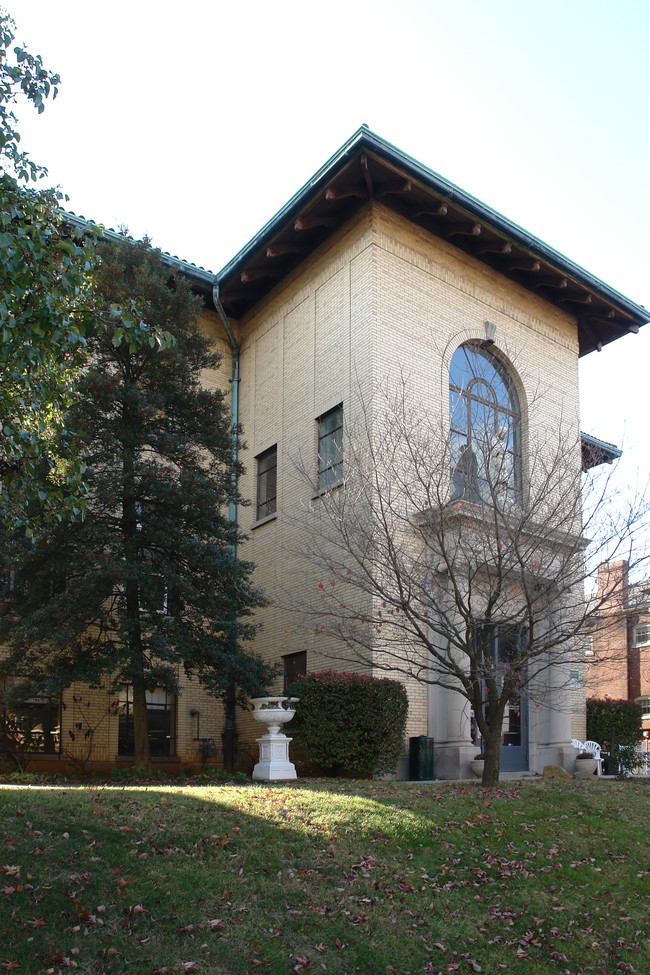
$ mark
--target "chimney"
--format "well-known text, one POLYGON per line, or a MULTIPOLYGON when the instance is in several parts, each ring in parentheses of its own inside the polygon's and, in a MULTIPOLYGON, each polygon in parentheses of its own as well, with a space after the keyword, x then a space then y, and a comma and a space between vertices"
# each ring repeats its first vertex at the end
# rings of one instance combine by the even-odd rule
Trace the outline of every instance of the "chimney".
POLYGON ((629 563, 625 560, 606 562, 601 563, 598 568, 598 596, 599 602, 605 602, 609 608, 620 611, 627 608, 629 563))

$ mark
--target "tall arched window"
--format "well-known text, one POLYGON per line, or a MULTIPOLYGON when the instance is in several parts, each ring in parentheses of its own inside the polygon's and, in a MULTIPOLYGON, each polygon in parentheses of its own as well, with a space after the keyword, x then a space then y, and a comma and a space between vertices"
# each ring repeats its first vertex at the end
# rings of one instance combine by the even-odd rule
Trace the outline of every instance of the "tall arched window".
POLYGON ((451 493, 453 498, 462 498, 478 503, 517 499, 521 494, 520 435, 521 417, 518 399, 514 385, 503 365, 484 347, 475 343, 467 343, 456 350, 451 361, 450 374, 451 493))

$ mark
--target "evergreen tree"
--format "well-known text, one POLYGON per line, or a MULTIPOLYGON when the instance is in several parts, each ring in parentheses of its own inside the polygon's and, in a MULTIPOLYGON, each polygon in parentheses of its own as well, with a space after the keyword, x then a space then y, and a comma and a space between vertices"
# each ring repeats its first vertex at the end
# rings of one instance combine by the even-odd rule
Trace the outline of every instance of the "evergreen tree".
POLYGON ((201 384, 202 371, 217 368, 219 357, 197 324, 201 304, 184 279, 173 275, 150 245, 126 242, 101 248, 101 260, 95 275, 95 300, 99 315, 131 306, 134 296, 153 334, 170 333, 174 341, 167 347, 127 340, 118 321, 114 330, 96 329, 88 337, 90 364, 81 380, 81 394, 68 416, 67 429, 80 431, 88 489, 87 513, 84 521, 51 524, 35 542, 13 541, 11 585, 6 585, 0 635, 10 648, 0 672, 18 679, 22 696, 53 691, 77 681, 132 687, 135 763, 145 770, 151 769, 145 693, 159 687, 177 693, 182 669, 218 696, 234 685, 242 696, 261 691, 269 675, 259 659, 244 647, 255 631, 245 619, 262 598, 250 583, 251 565, 236 558, 237 528, 226 519, 232 486, 230 417, 221 392, 201 384))

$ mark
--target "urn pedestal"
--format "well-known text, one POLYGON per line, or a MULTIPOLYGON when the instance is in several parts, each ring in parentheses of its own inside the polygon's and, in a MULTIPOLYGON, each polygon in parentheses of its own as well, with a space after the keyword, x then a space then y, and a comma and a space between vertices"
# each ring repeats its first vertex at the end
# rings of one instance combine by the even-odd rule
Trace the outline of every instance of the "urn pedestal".
POLYGON ((252 776, 253 780, 279 781, 296 779, 297 775, 295 767, 289 758, 289 745, 292 740, 281 731, 281 727, 295 716, 295 710, 291 705, 298 700, 282 697, 252 698, 254 708, 253 717, 268 727, 267 733, 257 740, 259 747, 259 760, 254 768, 252 776))

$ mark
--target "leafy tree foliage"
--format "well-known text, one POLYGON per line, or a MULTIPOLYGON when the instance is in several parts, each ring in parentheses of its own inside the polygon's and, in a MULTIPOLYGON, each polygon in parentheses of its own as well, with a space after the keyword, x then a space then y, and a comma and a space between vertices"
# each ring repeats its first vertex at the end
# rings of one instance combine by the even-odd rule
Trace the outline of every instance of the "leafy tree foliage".
POLYGON ((87 513, 84 521, 52 523, 33 544, 23 541, 6 598, 0 638, 9 641, 10 653, 1 671, 21 678, 22 694, 66 686, 75 681, 133 686, 135 764, 146 770, 150 768, 145 691, 160 687, 176 693, 182 669, 216 694, 235 684, 242 695, 263 691, 267 675, 259 660, 243 648, 255 629, 242 620, 261 599, 250 583, 251 565, 236 557, 237 530, 222 513, 230 499, 231 437, 228 413, 221 392, 201 385, 201 372, 217 368, 219 358, 196 322, 201 306, 183 279, 173 277, 147 243, 124 243, 100 247, 100 262, 95 274, 95 301, 101 315, 128 305, 133 295, 146 311, 146 326, 157 333, 170 333, 175 341, 166 348, 125 339, 119 319, 112 331, 97 329, 88 334, 89 365, 80 379, 80 395, 65 418, 68 428, 80 431, 88 489, 87 513))
MULTIPOLYGON (((104 316, 93 315, 90 276, 95 262, 95 237, 72 223, 60 209, 64 196, 59 190, 38 188, 48 171, 31 160, 21 146, 15 107, 22 101, 42 112, 49 97, 56 97, 60 77, 45 70, 41 58, 14 44, 14 26, 9 16, 0 15, 0 259, 0 519, 5 526, 22 528, 30 536, 41 523, 80 515, 85 491, 83 460, 75 450, 73 436, 63 419, 75 396, 79 374, 87 353, 86 338, 89 329, 98 328, 114 332, 117 311, 106 307, 104 316)), ((167 338, 141 326, 142 313, 131 296, 120 311, 122 330, 118 340, 164 346, 167 338)))
POLYGON ((83 463, 73 457, 61 416, 73 397, 76 374, 84 351, 84 323, 82 313, 87 297, 89 271, 93 261, 91 240, 73 235, 62 219, 59 207, 62 196, 59 191, 37 189, 35 183, 46 175, 45 169, 32 162, 20 145, 15 106, 22 98, 42 113, 48 96, 56 97, 59 77, 48 72, 38 57, 17 46, 13 48, 13 22, 5 15, 0 15, 0 219, 0 368, 3 379, 0 392, 0 521, 33 530, 33 522, 27 518, 27 507, 37 499, 39 517, 49 518, 78 513, 83 463))

